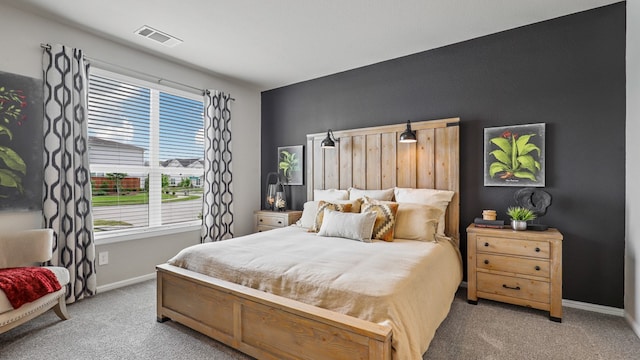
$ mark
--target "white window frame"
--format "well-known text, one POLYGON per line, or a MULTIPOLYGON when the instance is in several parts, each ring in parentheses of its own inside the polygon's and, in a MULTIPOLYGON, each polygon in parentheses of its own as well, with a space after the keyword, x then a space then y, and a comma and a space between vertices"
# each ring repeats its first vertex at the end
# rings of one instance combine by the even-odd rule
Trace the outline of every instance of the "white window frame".
MULTIPOLYGON (((125 241, 144 239, 151 237, 181 233, 200 230, 202 225, 202 220, 196 220, 173 224, 161 225, 161 179, 162 173, 171 176, 188 175, 203 176, 203 169, 182 168, 160 167, 159 162, 159 100, 159 93, 163 92, 203 102, 203 96, 130 76, 117 73, 100 68, 92 67, 89 75, 96 75, 122 82, 143 87, 150 89, 151 103, 150 139, 149 166, 145 168, 149 175, 149 195, 154 191, 160 196, 149 196, 148 212, 149 222, 148 227, 143 227, 94 233, 94 238, 97 245, 101 245, 125 241)), ((113 168, 108 165, 96 164, 90 165, 90 173, 102 173, 113 172, 113 168)), ((118 166, 118 172, 139 172, 140 167, 134 166, 118 166)))

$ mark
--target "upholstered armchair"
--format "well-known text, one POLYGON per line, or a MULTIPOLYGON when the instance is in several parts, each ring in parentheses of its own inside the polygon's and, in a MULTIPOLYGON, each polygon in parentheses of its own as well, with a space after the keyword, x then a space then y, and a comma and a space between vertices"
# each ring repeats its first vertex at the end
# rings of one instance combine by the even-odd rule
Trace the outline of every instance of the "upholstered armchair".
MULTIPOLYGON (((37 229, 8 234, 0 234, 0 269, 17 268, 35 266, 50 259, 52 255, 52 249, 53 233, 51 229, 37 229)), ((47 294, 35 300, 26 303, 14 309, 7 295, 0 288, 0 333, 3 333, 30 320, 51 309, 63 320, 68 319, 65 300, 65 292, 66 286, 69 282, 69 273, 67 269, 60 267, 45 267, 53 272, 62 288, 58 290, 47 294)))

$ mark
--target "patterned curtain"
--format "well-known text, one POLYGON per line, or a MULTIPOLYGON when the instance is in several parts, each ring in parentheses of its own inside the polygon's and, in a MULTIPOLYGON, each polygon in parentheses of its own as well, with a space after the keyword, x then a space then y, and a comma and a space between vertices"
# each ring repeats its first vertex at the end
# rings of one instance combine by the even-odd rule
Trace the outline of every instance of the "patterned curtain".
POLYGON ((59 45, 53 45, 44 49, 43 59, 44 111, 44 174, 43 207, 44 227, 54 229, 53 256, 49 264, 67 268, 70 274, 70 282, 67 288, 67 304, 95 294, 96 287, 95 251, 91 207, 91 189, 88 152, 87 131, 88 74, 89 64, 85 60, 81 50, 59 45))
POLYGON ((230 96, 218 91, 212 91, 206 90, 204 96, 204 137, 205 141, 204 168, 205 179, 204 184, 203 219, 203 225, 201 237, 201 242, 219 241, 233 237, 233 215, 231 134, 231 117, 230 104, 232 100, 230 96))

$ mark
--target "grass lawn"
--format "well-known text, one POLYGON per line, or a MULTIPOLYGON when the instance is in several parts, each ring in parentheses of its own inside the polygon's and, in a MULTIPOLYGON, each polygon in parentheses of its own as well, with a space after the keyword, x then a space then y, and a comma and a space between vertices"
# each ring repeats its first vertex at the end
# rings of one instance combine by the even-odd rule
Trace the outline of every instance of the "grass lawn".
MULTIPOLYGON (((148 197, 147 193, 138 193, 132 194, 118 196, 116 195, 92 196, 92 204, 94 207, 105 206, 128 205, 133 205, 148 204, 148 197)), ((200 198, 201 197, 196 195, 184 196, 179 196, 162 193, 162 202, 171 202, 186 201, 200 198)))

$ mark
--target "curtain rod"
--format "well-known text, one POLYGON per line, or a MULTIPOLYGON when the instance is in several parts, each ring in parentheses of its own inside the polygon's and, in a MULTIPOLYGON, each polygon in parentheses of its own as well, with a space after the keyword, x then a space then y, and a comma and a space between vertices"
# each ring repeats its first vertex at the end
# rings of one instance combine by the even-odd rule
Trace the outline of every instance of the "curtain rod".
MULTIPOLYGON (((166 82, 178 85, 184 87, 199 91, 204 94, 210 92, 206 89, 202 89, 183 83, 167 79, 157 76, 119 65, 84 55, 85 60, 87 60, 91 62, 95 62, 105 64, 109 66, 115 67, 126 71, 131 72, 155 79, 159 83, 166 82)), ((51 50, 51 44, 40 44, 41 48, 51 50)), ((230 98, 230 100, 235 101, 235 98, 230 98)))

